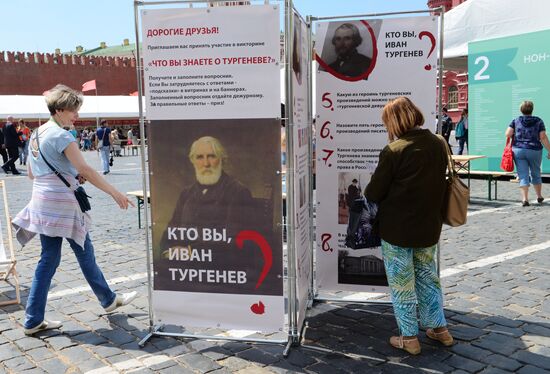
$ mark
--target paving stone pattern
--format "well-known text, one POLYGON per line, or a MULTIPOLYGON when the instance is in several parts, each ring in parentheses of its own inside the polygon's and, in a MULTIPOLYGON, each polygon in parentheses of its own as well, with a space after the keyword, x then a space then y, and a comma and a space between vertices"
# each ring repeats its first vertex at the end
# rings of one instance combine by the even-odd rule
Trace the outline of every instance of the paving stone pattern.
MULTIPOLYGON (((550 373, 550 226, 550 204, 520 207, 517 183, 499 182, 499 201, 486 201, 487 187, 485 180, 472 180, 472 199, 468 224, 459 228, 444 228, 441 240, 441 269, 446 270, 473 261, 546 242, 543 249, 530 254, 460 272, 442 279, 445 294, 447 320, 458 343, 449 349, 439 346, 421 334, 423 354, 414 357, 388 346, 389 336, 397 333, 391 306, 354 303, 316 303, 310 311, 301 346, 293 347, 288 358, 282 358, 283 346, 156 337, 141 350, 136 343, 148 332, 148 305, 145 273, 144 231, 137 228, 136 210, 120 211, 109 197, 91 186, 93 227, 91 233, 99 264, 108 280, 114 280, 137 274, 137 279, 113 284, 117 292, 136 290, 141 294, 132 304, 111 315, 105 314, 86 284, 68 245, 64 245, 62 262, 54 278, 47 307, 47 318, 63 320, 64 326, 59 330, 42 333, 35 337, 25 337, 21 326, 29 287, 40 250, 39 243, 35 238, 26 248, 16 247, 23 299, 22 305, 3 307, 0 314, 0 373, 278 373, 525 373, 550 373)), ((107 179, 122 191, 141 190, 140 158, 136 156, 115 158, 115 166, 107 179)), ((25 177, 2 175, 8 186, 10 211, 13 217, 26 203, 31 195, 31 182, 25 177)), ((85 158, 99 170, 99 155, 87 151, 85 158)), ((2 284, 0 299, 12 298, 14 293, 2 284)), ((550 185, 543 186, 550 197, 550 185)))

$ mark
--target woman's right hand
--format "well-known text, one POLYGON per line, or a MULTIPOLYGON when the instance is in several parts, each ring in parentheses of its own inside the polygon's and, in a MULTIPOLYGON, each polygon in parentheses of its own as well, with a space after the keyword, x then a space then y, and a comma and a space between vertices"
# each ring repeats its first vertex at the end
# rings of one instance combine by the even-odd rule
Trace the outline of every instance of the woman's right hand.
POLYGON ((114 190, 111 194, 112 197, 122 210, 123 209, 127 209, 129 205, 133 207, 135 207, 134 203, 128 199, 128 197, 117 190, 115 188, 114 190))

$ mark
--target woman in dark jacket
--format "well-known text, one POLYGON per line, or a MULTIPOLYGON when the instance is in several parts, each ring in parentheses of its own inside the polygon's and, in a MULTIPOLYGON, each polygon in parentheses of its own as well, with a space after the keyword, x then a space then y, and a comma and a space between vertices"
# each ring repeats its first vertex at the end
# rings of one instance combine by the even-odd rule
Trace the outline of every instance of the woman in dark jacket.
POLYGON ((447 152, 444 142, 428 130, 419 128, 424 124, 424 118, 421 112, 408 98, 401 97, 387 103, 383 110, 382 119, 388 133, 390 143, 381 151, 378 165, 365 191, 366 199, 379 203, 378 220, 384 261, 396 319, 401 335, 392 337, 389 344, 413 354, 419 354, 421 349, 418 339, 417 302, 421 324, 428 328, 427 336, 446 345, 452 345, 453 339, 447 329, 443 309, 443 300, 439 277, 436 268, 436 248, 442 228, 442 208, 446 186, 445 175, 447 160, 447 152))
POLYGON ((529 206, 528 193, 530 183, 532 183, 537 197, 537 203, 543 204, 541 170, 542 154, 543 146, 548 152, 547 157, 550 158, 550 143, 546 134, 544 122, 538 117, 532 115, 534 104, 530 101, 524 101, 520 108, 522 115, 512 121, 505 133, 506 137, 512 138, 512 144, 514 157, 514 161, 518 175, 520 188, 522 197, 522 206, 529 206))

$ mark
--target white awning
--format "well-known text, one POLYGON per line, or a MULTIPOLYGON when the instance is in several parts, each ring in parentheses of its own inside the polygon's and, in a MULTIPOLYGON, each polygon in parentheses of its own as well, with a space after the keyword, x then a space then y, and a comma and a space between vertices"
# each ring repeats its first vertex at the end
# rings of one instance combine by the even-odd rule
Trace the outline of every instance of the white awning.
MULTIPOLYGON (((79 117, 83 119, 108 118, 139 118, 138 96, 84 96, 84 102, 79 112, 79 117)), ((4 119, 10 115, 16 118, 33 119, 46 119, 50 116, 43 96, 23 95, 0 95, 0 118, 4 119)), ((143 109, 145 112, 145 105, 143 109)))
POLYGON ((444 69, 460 69, 467 70, 468 43, 470 42, 497 38, 522 34, 550 29, 550 0, 468 0, 444 14, 444 69))

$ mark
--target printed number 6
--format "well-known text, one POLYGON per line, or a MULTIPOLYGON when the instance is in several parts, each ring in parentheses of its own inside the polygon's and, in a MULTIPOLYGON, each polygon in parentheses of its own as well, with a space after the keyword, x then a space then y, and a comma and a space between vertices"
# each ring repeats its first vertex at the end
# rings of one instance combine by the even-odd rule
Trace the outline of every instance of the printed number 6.
POLYGON ((480 63, 484 63, 484 64, 478 73, 474 75, 474 80, 486 80, 490 79, 490 75, 487 74, 483 75, 484 72, 488 69, 489 65, 489 60, 487 56, 478 56, 475 61, 475 65, 477 65, 480 63))

